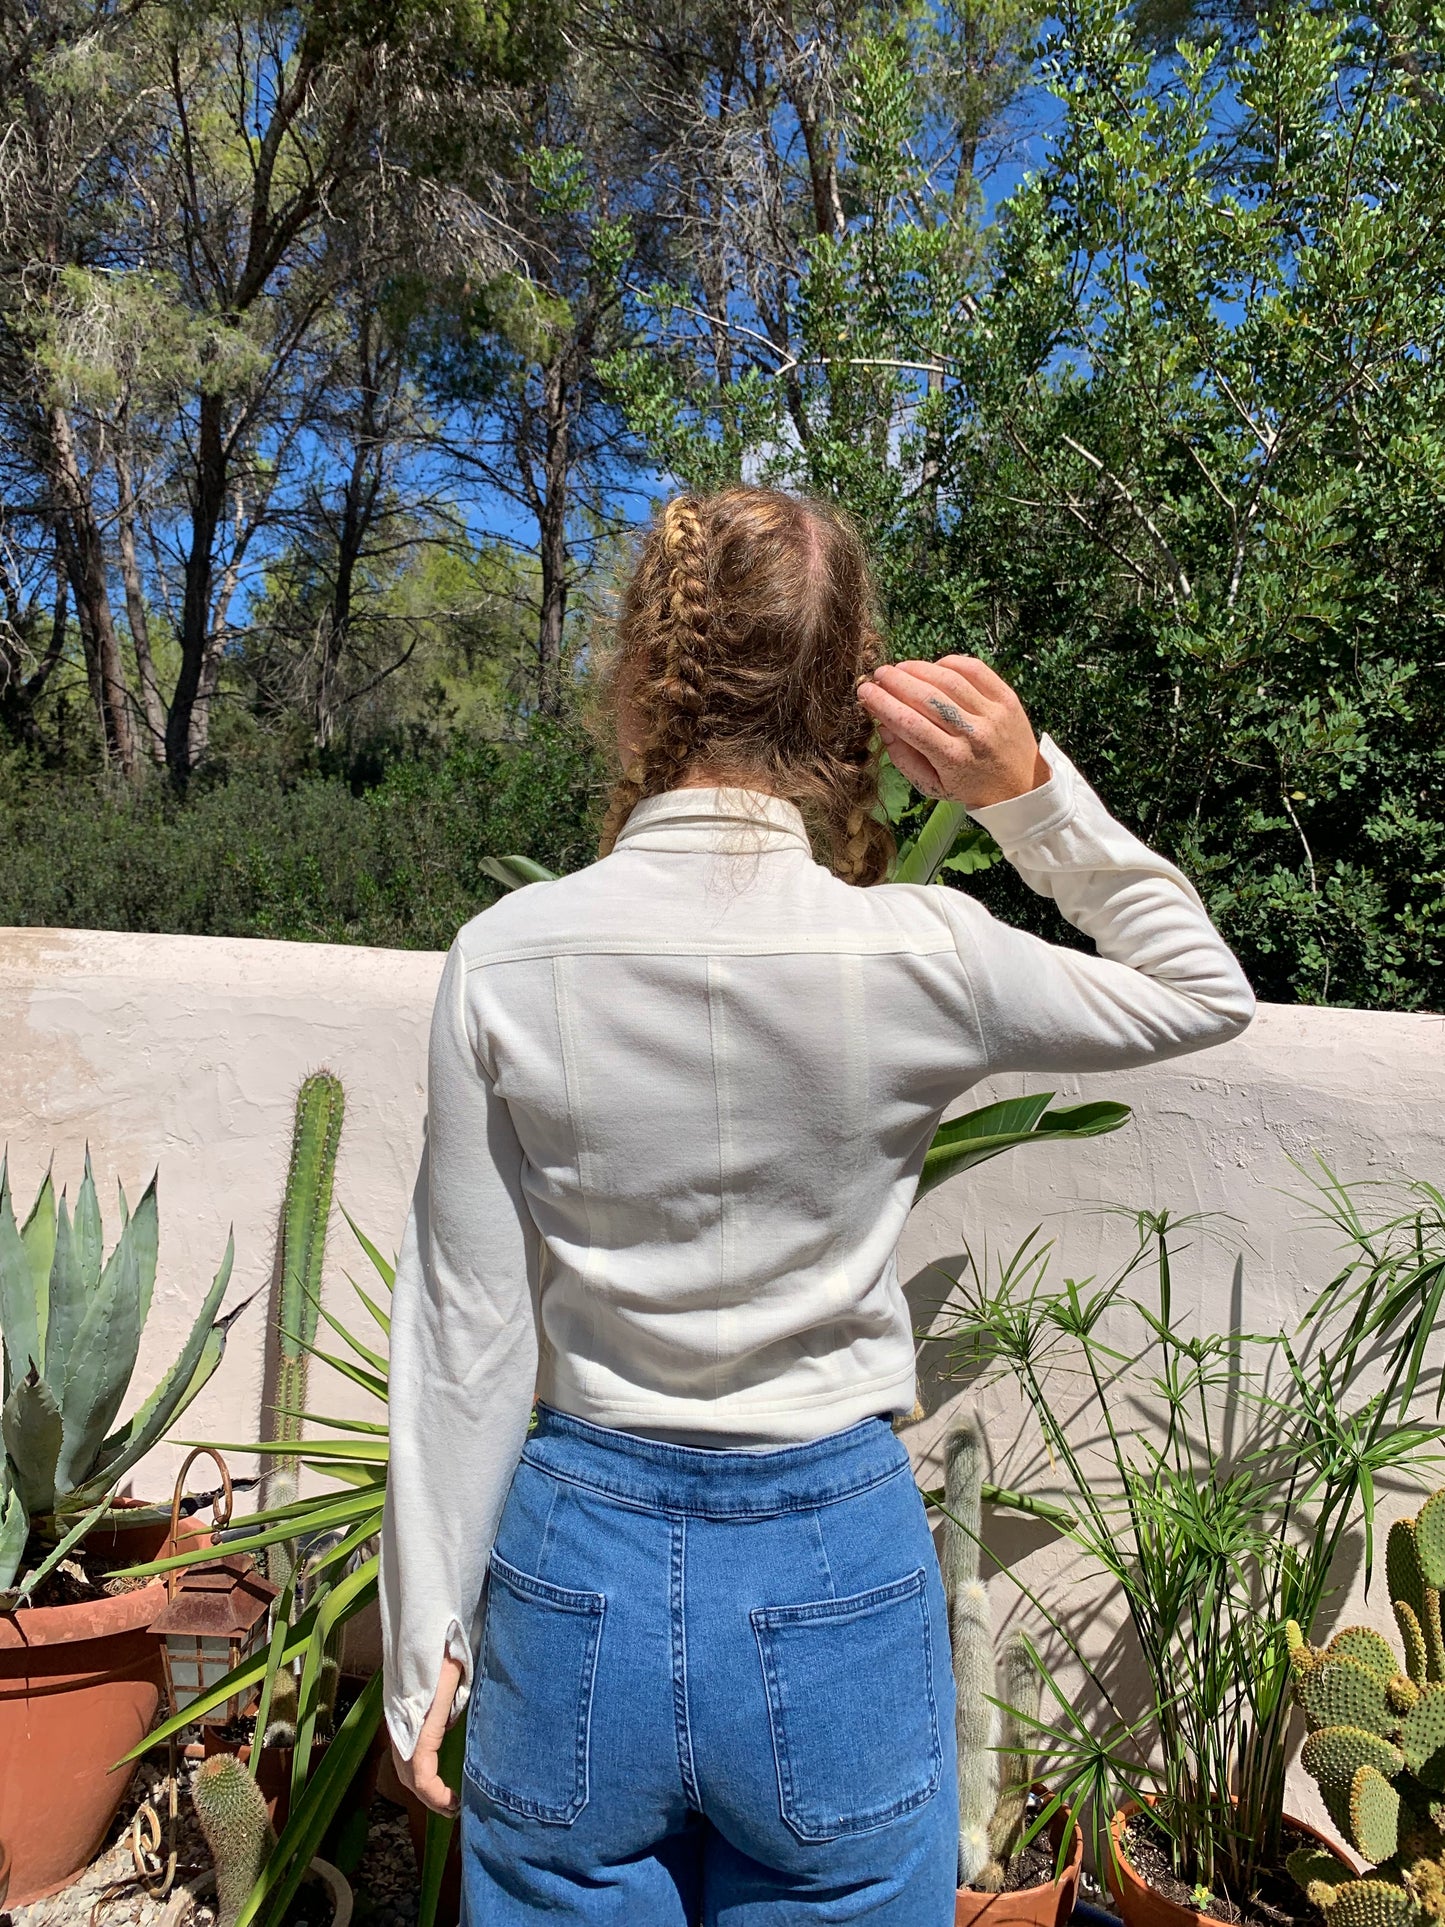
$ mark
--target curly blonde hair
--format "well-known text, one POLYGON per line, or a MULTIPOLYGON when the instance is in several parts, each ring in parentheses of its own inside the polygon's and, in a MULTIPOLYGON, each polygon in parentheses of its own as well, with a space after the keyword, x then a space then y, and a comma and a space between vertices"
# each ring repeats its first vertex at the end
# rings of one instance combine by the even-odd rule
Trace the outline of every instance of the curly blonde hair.
POLYGON ((614 646, 600 669, 594 694, 594 722, 612 724, 625 701, 639 742, 612 786, 598 850, 605 857, 636 803, 702 773, 719 784, 768 788, 799 806, 818 855, 844 880, 864 885, 883 880, 894 853, 893 834, 878 808, 879 755, 872 721, 856 697, 856 684, 884 659, 874 591, 861 538, 847 518, 833 506, 771 489, 737 486, 712 494, 674 496, 656 516, 624 593, 614 646))

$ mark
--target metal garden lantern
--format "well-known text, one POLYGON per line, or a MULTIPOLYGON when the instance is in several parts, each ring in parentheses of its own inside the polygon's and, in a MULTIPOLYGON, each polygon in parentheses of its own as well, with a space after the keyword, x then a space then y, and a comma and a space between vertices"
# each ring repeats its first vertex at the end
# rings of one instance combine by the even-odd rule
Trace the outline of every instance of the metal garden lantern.
MULTIPOLYGON (((167 1694, 172 1712, 178 1712, 216 1685, 263 1642, 268 1611, 279 1590, 258 1571, 251 1554, 219 1555, 167 1573, 168 1604, 150 1626, 160 1638, 167 1694)), ((186 1477, 197 1457, 209 1456, 221 1472, 222 1490, 214 1511, 215 1530, 221 1530, 230 1522, 233 1498, 230 1474, 218 1451, 200 1446, 187 1457, 176 1482, 171 1511, 170 1546, 175 1547, 186 1477)), ((226 1703, 227 1721, 239 1717, 239 1694, 226 1703)))

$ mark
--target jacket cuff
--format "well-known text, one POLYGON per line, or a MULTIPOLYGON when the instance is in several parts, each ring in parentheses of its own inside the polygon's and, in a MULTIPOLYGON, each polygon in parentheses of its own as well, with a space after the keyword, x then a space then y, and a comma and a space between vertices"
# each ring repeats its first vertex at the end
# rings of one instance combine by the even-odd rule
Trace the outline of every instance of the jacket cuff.
POLYGON ((1006 856, 1064 825, 1074 814, 1076 806, 1076 773, 1073 765, 1047 733, 1039 739, 1039 750, 1051 772, 1049 780, 1037 788, 995 804, 968 809, 968 815, 992 835, 1006 856))
MULTIPOLYGON (((385 1695, 384 1714, 389 1735, 400 1757, 409 1760, 413 1754, 435 1694, 435 1681, 430 1690, 423 1696, 385 1695)), ((459 1619, 454 1616, 447 1623, 444 1656, 456 1660, 463 1668, 462 1677, 456 1689, 447 1722, 449 1728, 466 1709, 473 1683, 473 1658, 470 1643, 459 1619)))

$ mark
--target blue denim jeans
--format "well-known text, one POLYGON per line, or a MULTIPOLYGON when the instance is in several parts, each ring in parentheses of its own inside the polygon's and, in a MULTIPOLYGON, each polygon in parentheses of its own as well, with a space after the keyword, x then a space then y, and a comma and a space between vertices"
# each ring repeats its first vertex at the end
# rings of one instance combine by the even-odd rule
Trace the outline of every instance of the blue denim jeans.
POLYGON ((466 1927, 549 1920, 641 1927, 794 1927, 867 1921, 870 1927, 948 1927, 958 1863, 954 1699, 942 1587, 924 1511, 903 1446, 881 1418, 802 1445, 761 1452, 685 1448, 595 1426, 544 1407, 513 1480, 492 1556, 480 1663, 468 1717, 462 1827, 466 1927))

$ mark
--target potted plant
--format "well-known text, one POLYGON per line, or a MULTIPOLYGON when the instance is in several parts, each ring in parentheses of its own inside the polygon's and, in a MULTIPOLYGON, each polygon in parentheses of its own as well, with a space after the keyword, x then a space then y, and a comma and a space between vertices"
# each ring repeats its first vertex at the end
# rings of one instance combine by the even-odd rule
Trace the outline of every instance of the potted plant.
MULTIPOLYGON (((272 1293, 268 1377, 274 1379, 274 1394, 266 1407, 265 1440, 253 1448, 266 1454, 262 1510, 237 1530, 245 1537, 254 1532, 256 1518, 294 1506, 299 1496, 303 1423, 309 1404, 309 1366, 320 1318, 323 1263, 344 1109, 344 1088, 334 1074, 321 1069, 306 1078, 299 1089, 280 1220, 272 1293)), ((295 1662, 278 1657, 234 1727, 203 1719, 201 1748, 205 1758, 229 1751, 252 1767, 274 1825, 285 1828, 293 1792, 298 1793, 331 1740, 339 1686, 341 1623, 325 1635, 315 1666, 315 1688, 304 1720, 299 1707, 300 1680, 295 1662)), ((308 1531, 303 1523, 295 1532, 273 1537, 261 1553, 269 1580, 280 1589, 272 1624, 292 1627, 314 1599, 330 1589, 324 1557, 345 1536, 337 1531, 308 1531)))
MULTIPOLYGON (((262 1439, 211 1448, 260 1455, 267 1463, 262 1506, 221 1535, 228 1552, 256 1554, 281 1590, 273 1605, 268 1645, 164 1722, 133 1750, 131 1758, 200 1722, 206 1773, 224 1787, 237 1769, 256 1789, 270 1841, 258 1875, 237 1908, 243 1927, 257 1919, 278 1927, 319 1850, 358 1858, 382 1743, 380 1675, 343 1682, 339 1663, 345 1623, 374 1600, 387 1453, 385 1422, 327 1419, 309 1412, 308 1361, 318 1355, 377 1398, 385 1414, 387 1360, 356 1337, 321 1302, 322 1262, 344 1103, 340 1081, 324 1070, 306 1078, 298 1094, 276 1261, 272 1308, 274 1390, 262 1439), (303 1467, 337 1481, 329 1489, 303 1496, 299 1490, 303 1467), (348 1355, 330 1354, 316 1344, 322 1320, 339 1335, 348 1355), (244 1695, 245 1711, 235 1727, 210 1718, 244 1695), (324 1436, 303 1438, 308 1418, 324 1436)), ((137 1565, 132 1576, 142 1578, 184 1567, 193 1555, 180 1553, 137 1565)), ((386 1293, 393 1270, 352 1223, 386 1293)), ((384 1336, 389 1323, 381 1299, 352 1286, 384 1336)))
MULTIPOLYGON (((192 1802, 212 1856, 217 1886, 217 1927, 235 1927, 274 1854, 278 1843, 263 1795, 255 1780, 235 1756, 222 1753, 206 1759, 197 1770, 191 1789, 192 1802)), ((324 1889, 330 1916, 324 1927, 348 1927, 352 1910, 352 1891, 343 1873, 329 1862, 314 1855, 279 1897, 281 1920, 308 1879, 324 1889)))
POLYGON ((128 1421, 115 1424, 135 1370, 156 1272, 156 1178, 132 1213, 121 1192, 121 1234, 106 1259, 89 1155, 72 1219, 47 1174, 23 1227, 16 1223, 7 1168, 0 1163, 0 1339, 4 1339, 4 1452, 0 1457, 0 1757, 24 1765, 0 1778, 0 1832, 12 1854, 9 1906, 22 1906, 65 1885, 92 1856, 130 1779, 113 1762, 151 1724, 160 1696, 160 1649, 147 1628, 166 1600, 163 1586, 126 1587, 109 1568, 167 1540, 169 1510, 119 1500, 118 1483, 162 1437, 219 1365, 234 1312, 219 1316, 232 1265, 230 1245, 178 1358, 128 1421))
POLYGON ((230 1245, 182 1350, 130 1419, 116 1424, 135 1369, 155 1278, 158 1226, 155 1178, 132 1214, 121 1193, 122 1230, 110 1257, 104 1259, 101 1217, 88 1155, 73 1219, 47 1176, 23 1227, 16 1222, 6 1166, 0 1162, 0 1337, 3 1341, 3 1452, 0 1456, 0 1833, 11 1854, 9 1905, 16 1907, 61 1888, 86 1864, 105 1833, 129 1781, 113 1764, 152 1723, 161 1690, 160 1647, 147 1628, 166 1600, 163 1586, 127 1586, 112 1568, 163 1548, 169 1509, 138 1506, 117 1498, 117 1486, 196 1396, 220 1363, 233 1314, 218 1315, 232 1268, 230 1245))
POLYGON ((955 1927, 1063 1927, 1074 1909, 1083 1854, 1083 1837, 1067 1808, 1035 1782, 1043 1682, 1031 1645, 1020 1632, 1008 1637, 996 1663, 988 1593, 979 1576, 981 1503, 984 1486, 985 1444, 977 1419, 970 1414, 949 1434, 945 1446, 944 1521, 940 1554, 948 1611, 956 1699, 959 1817, 959 1868, 955 1927))
POLYGON ((1288 1627, 1293 1689, 1309 1729, 1301 1762, 1316 1782, 1332 1821, 1370 1868, 1362 1877, 1341 1879, 1337 1860, 1305 1851, 1290 1856, 1290 1871, 1332 1927, 1427 1927, 1445 1914, 1445 1649, 1441 1629, 1441 1589, 1445 1587, 1445 1489, 1428 1498, 1417 1518, 1396 1520, 1387 1537, 1386 1582, 1404 1646, 1403 1661, 1380 1632, 1359 1626, 1342 1629, 1322 1651, 1311 1646, 1294 1623, 1288 1627))
POLYGON ((1413 1459, 1440 1429, 1409 1418, 1445 1258, 1437 1217, 1423 1186, 1384 1223, 1365 1224, 1351 1190, 1326 1173, 1319 1186, 1325 1214, 1354 1247, 1297 1332, 1191 1332, 1174 1280, 1186 1222, 1162 1213, 1139 1213, 1137 1247, 1109 1283, 1048 1285, 1049 1248, 1034 1235, 988 1279, 968 1262, 954 1282, 945 1337, 955 1369, 973 1379, 997 1370, 1024 1394, 1052 1474, 1048 1496, 1065 1507, 1063 1532, 1119 1594, 1148 1689, 1143 1717, 1125 1719, 1106 1684, 1054 1618, 1049 1623, 1080 1664, 1112 1723, 1104 1733, 1080 1716, 1057 1680, 1044 1676, 1068 1731, 1054 1743, 1064 1801, 1104 1822, 1095 1852, 1129 1927, 1194 1926, 1200 1913, 1235 1924, 1299 1908, 1286 1863, 1292 1851, 1334 1851, 1283 1808, 1288 1726, 1294 1702, 1283 1627, 1291 1618, 1308 1631, 1321 1607, 1344 1536, 1362 1526, 1371 1559, 1369 1499, 1375 1479, 1413 1459))
MULTIPOLYGON (((263 1808, 271 1794, 278 1837, 265 1862, 264 1875, 241 1910, 241 1927, 259 1919, 278 1927, 300 1881, 348 1811, 358 1807, 382 1736, 381 1673, 369 1675, 344 1710, 331 1660, 344 1624, 375 1600, 387 1448, 385 1423, 358 1419, 317 1420, 333 1435, 307 1439, 302 1446, 302 1465, 337 1479, 339 1485, 264 1508, 238 1521, 223 1537, 227 1551, 262 1555, 273 1545, 286 1542, 291 1572, 274 1606, 268 1645, 133 1745, 129 1761, 200 1722, 213 1759, 230 1758, 251 1780, 264 1775, 263 1808), (251 1696, 247 1734, 233 1736, 205 1721, 241 1694, 251 1696), (252 1745, 257 1729, 264 1745, 252 1745)), ((328 1314, 351 1354, 333 1361, 386 1404, 385 1361, 328 1314)), ((132 1577, 145 1578, 190 1564, 196 1555, 182 1550, 134 1568, 132 1577)), ((222 1451, 295 1454, 294 1441, 246 1441, 221 1444, 222 1451)), ((353 1224, 383 1286, 390 1287, 392 1268, 353 1224)), ((384 1302, 353 1286, 385 1331, 384 1302)))

